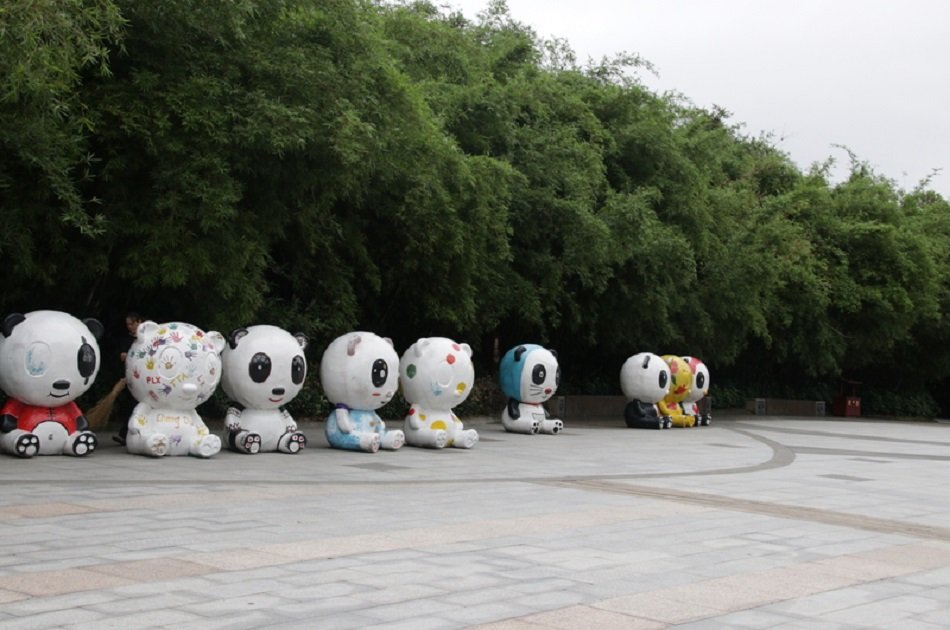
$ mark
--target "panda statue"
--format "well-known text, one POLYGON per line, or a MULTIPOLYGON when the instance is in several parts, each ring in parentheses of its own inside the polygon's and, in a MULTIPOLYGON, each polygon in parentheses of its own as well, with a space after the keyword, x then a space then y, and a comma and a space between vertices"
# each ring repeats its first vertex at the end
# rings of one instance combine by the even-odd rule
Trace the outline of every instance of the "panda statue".
POLYGON ((666 396, 670 380, 670 370, 665 361, 658 355, 648 352, 642 352, 628 358, 621 368, 620 381, 622 392, 629 402, 625 408, 624 417, 627 428, 668 429, 673 425, 669 416, 661 416, 656 405, 666 396))
POLYGON ((376 411, 390 401, 398 390, 398 356, 390 339, 381 337, 371 332, 353 331, 332 340, 321 358, 320 378, 323 389, 329 401, 335 404, 325 423, 325 435, 332 448, 376 453, 379 449, 396 450, 404 445, 405 437, 401 429, 387 430, 385 424, 376 411))
POLYGON ((454 407, 464 402, 471 392, 474 381, 474 369, 471 359, 473 349, 466 343, 459 343, 444 337, 420 338, 404 352, 399 363, 401 387, 405 398, 411 405, 404 423, 407 445, 439 449, 448 446, 467 449, 474 447, 480 438, 474 429, 464 429, 462 421, 451 411, 454 407))
POLYGON ((683 412, 681 403, 689 393, 691 389, 692 375, 688 364, 681 357, 667 354, 661 357, 667 364, 670 371, 670 383, 668 391, 662 400, 657 403, 660 414, 670 417, 673 426, 680 427, 691 427, 695 425, 695 418, 683 412))
POLYGON ((536 344, 523 344, 512 348, 502 357, 499 368, 499 380, 502 391, 509 398, 502 415, 502 423, 507 432, 530 434, 558 434, 563 428, 563 422, 558 419, 550 419, 543 404, 554 395, 560 382, 560 370, 555 352, 536 344))
POLYGON ((189 323, 173 322, 160 324, 153 321, 144 321, 139 327, 126 359, 126 377, 129 390, 138 403, 134 408, 128 424, 127 448, 130 453, 156 457, 190 455, 203 458, 211 457, 221 450, 221 439, 210 432, 195 408, 210 398, 221 379, 221 353, 225 345, 224 335, 216 331, 205 332, 189 323))
POLYGON ((229 407, 224 421, 226 433, 223 438, 232 450, 248 454, 267 452, 297 453, 307 444, 306 438, 284 406, 292 401, 302 389, 308 367, 304 353, 308 340, 302 333, 292 334, 281 328, 269 325, 256 325, 234 330, 228 335, 227 344, 221 356, 222 366, 221 387, 230 399, 241 407, 229 407))
POLYGON ((711 414, 702 412, 697 403, 708 395, 710 380, 708 369, 704 362, 695 357, 683 356, 682 358, 689 366, 692 378, 691 388, 682 403, 684 413, 694 417, 696 426, 707 426, 711 424, 711 414))
POLYGON ((74 401, 91 387, 98 373, 101 357, 97 341, 105 330, 96 319, 80 320, 66 313, 40 309, 26 314, 15 313, 4 318, 0 343, 0 387, 9 397, 0 412, 0 451, 26 458, 36 455, 64 454, 82 457, 93 452, 98 444, 95 434, 88 430, 88 421, 74 401))

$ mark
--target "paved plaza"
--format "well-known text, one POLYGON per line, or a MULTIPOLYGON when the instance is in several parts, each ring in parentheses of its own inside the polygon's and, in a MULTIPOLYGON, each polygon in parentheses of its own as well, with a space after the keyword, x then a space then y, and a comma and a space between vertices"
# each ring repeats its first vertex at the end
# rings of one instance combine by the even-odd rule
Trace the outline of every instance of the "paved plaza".
POLYGON ((495 421, 472 421, 482 440, 472 451, 415 449, 367 454, 327 449, 320 423, 304 424, 311 446, 299 455, 221 453, 210 461, 184 457, 156 460, 127 454, 103 433, 101 449, 90 457, 0 458, 3 484, 0 488, 0 628, 364 628, 534 630, 545 628, 946 628, 950 623, 950 424, 752 416, 719 414, 711 427, 657 431, 626 429, 617 421, 568 422, 562 436, 509 435, 495 421))

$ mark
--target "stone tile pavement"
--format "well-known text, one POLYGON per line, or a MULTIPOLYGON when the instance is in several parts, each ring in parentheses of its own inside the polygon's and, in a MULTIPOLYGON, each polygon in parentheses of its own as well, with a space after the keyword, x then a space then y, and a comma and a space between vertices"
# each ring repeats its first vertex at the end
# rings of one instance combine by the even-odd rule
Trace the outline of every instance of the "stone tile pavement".
POLYGON ((718 417, 712 427, 650 431, 625 429, 621 420, 570 423, 560 436, 509 435, 497 423, 473 419, 483 438, 473 451, 412 449, 368 455, 327 449, 320 422, 304 426, 312 444, 300 455, 223 453, 209 461, 190 458, 146 459, 107 444, 90 457, 1 458, 0 628, 463 628, 534 630, 545 628, 945 628, 950 626, 950 426, 944 424, 766 417, 738 414, 718 417))

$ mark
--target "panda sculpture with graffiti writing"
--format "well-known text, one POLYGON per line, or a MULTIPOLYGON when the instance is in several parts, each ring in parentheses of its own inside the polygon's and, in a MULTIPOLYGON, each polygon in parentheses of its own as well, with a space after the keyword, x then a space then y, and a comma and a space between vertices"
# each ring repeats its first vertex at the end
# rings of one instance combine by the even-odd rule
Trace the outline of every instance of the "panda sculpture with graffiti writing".
POLYGON ((692 375, 689 366, 681 357, 668 354, 661 357, 668 365, 670 372, 670 384, 666 395, 657 404, 660 414, 670 418, 673 426, 680 427, 691 427, 695 425, 695 418, 683 412, 681 403, 691 391, 692 375))
POLYGON ((658 355, 648 352, 642 352, 628 358, 622 366, 620 376, 621 389, 628 402, 624 411, 625 424, 631 428, 658 429, 668 429, 673 425, 669 416, 660 415, 657 405, 667 394, 670 381, 670 371, 666 362, 658 355))
POLYGON ((711 414, 702 412, 698 404, 701 399, 708 395, 710 382, 710 378, 708 369, 704 362, 695 357, 689 356, 681 357, 689 366, 692 378, 690 391, 684 398, 681 405, 685 414, 694 417, 696 426, 707 426, 711 424, 711 414))
POLYGON ((74 401, 91 387, 98 373, 101 357, 97 342, 103 331, 102 325, 95 319, 80 320, 64 312, 41 310, 25 314, 15 313, 4 318, 0 343, 0 387, 9 397, 0 413, 0 451, 26 458, 39 455, 64 454, 83 457, 94 451, 98 443, 95 434, 88 430, 88 421, 74 401))
POLYGON ((404 352, 399 363, 401 387, 405 398, 411 405, 404 423, 407 445, 440 449, 448 446, 467 449, 473 447, 479 440, 478 432, 473 429, 465 429, 460 419, 451 410, 464 402, 471 392, 474 381, 474 369, 471 359, 473 349, 466 343, 459 343, 444 337, 420 338, 404 352))
POLYGON ((396 450, 405 444, 404 432, 398 429, 388 430, 376 410, 388 403, 398 390, 398 356, 390 339, 381 337, 371 332, 357 331, 345 334, 332 341, 323 354, 320 370, 320 380, 328 400, 336 405, 325 422, 325 435, 332 448, 376 453, 379 449, 396 450))
POLYGON ((502 357, 499 367, 499 378, 501 389, 508 398, 508 402, 502 414, 502 423, 507 432, 530 434, 558 434, 563 428, 563 421, 550 418, 543 404, 554 395, 560 382, 560 370, 556 353, 536 344, 522 344, 512 348, 502 357))
POLYGON ((225 338, 217 331, 204 331, 190 324, 179 322, 160 323, 145 321, 139 326, 126 360, 126 376, 128 389, 138 402, 128 422, 127 450, 131 453, 156 457, 190 455, 207 459, 221 450, 221 438, 212 434, 196 410, 197 406, 209 399, 218 386, 221 376, 221 353, 225 345, 225 338))
POLYGON ((225 419, 225 440, 230 449, 247 454, 267 452, 297 453, 307 444, 306 438, 284 406, 291 402, 302 389, 308 367, 304 353, 308 340, 302 333, 293 334, 279 327, 268 325, 256 325, 234 330, 228 335, 227 344, 222 354, 222 389, 237 406, 229 407, 225 419))

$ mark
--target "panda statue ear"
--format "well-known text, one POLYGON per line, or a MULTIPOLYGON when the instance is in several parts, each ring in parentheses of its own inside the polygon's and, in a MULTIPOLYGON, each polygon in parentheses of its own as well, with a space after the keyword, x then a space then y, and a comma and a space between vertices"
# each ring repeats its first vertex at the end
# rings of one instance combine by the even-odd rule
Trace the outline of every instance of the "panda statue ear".
POLYGON ((419 338, 414 346, 414 352, 417 357, 421 357, 424 349, 431 341, 427 338, 419 338))
POLYGON ((389 345, 394 348, 394 343, 392 339, 388 337, 382 337, 383 341, 387 343, 389 345))
POLYGON ((558 358, 558 354, 556 350, 552 349, 549 349, 549 352, 556 358, 558 358))
POLYGON ((219 354, 223 351, 227 343, 223 334, 217 331, 209 331, 205 333, 205 337, 210 340, 216 352, 219 354))
POLYGON ((516 362, 520 361, 522 356, 527 350, 524 345, 519 345, 515 350, 514 355, 514 359, 516 362))
POLYGON ((245 328, 241 327, 233 330, 228 334, 227 339, 227 343, 231 350, 237 349, 236 348, 240 339, 247 335, 249 331, 245 328))
POLYGON ((140 324, 136 332, 136 339, 145 339, 159 329, 159 325, 155 322, 148 319, 140 324))
POLYGON ((347 356, 354 356, 356 352, 358 345, 362 342, 362 338, 359 334, 351 335, 347 342, 347 356))
POLYGON ((87 318, 82 320, 83 322, 97 340, 101 340, 105 332, 103 324, 98 320, 94 318, 87 318))
POLYGON ((309 344, 309 339, 303 332, 293 333, 293 336, 301 347, 301 349, 306 349, 309 344))
POLYGON ((649 365, 652 355, 648 353, 644 355, 644 357, 642 365, 642 369, 647 369, 649 365))
POLYGON ((465 343, 461 343, 460 345, 462 349, 469 357, 473 357, 473 352, 471 347, 469 344, 465 343))
POLYGON ((25 316, 20 313, 12 313, 5 318, 3 322, 2 330, 4 337, 10 337, 14 327, 25 320, 25 316))

